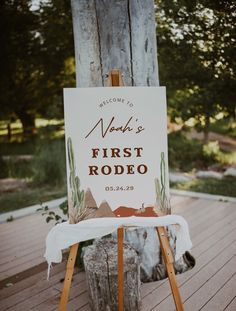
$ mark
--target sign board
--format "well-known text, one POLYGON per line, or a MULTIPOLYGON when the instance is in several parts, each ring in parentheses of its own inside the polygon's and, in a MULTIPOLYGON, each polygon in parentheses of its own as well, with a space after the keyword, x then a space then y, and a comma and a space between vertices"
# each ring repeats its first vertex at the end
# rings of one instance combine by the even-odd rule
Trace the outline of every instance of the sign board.
MULTIPOLYGON (((71 165, 67 154, 68 187, 70 187, 72 177, 78 176, 80 181, 80 187, 85 190, 89 188, 98 206, 105 199, 113 211, 120 206, 139 208, 146 206, 153 206, 156 200, 155 178, 163 179, 160 162, 162 158, 166 166, 165 174, 168 174, 167 163, 167 119, 165 87, 98 87, 96 88, 69 88, 64 90, 65 126, 67 153, 69 148, 73 148, 73 163, 74 171, 71 178, 71 165)), ((168 196, 168 183, 165 190, 168 196)))

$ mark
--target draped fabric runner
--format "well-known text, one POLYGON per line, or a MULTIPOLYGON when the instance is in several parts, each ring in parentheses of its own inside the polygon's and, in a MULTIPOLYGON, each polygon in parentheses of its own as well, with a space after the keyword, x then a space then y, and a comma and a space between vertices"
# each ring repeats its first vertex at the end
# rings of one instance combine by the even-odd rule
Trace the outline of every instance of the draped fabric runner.
POLYGON ((49 270, 52 263, 58 263, 62 261, 62 250, 67 248, 77 243, 88 240, 101 237, 116 231, 120 227, 156 227, 173 225, 177 225, 176 232, 176 248, 175 259, 178 260, 186 251, 191 249, 192 245, 190 238, 187 221, 181 216, 177 215, 166 215, 168 216, 154 217, 118 217, 94 218, 85 220, 75 224, 70 224, 66 222, 57 225, 51 229, 46 238, 46 251, 44 256, 48 262, 49 270))

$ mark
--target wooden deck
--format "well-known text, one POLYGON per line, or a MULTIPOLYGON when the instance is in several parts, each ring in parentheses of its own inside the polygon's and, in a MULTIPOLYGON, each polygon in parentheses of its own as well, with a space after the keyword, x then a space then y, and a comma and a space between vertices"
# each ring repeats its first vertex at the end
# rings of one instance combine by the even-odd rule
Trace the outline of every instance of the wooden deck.
MULTIPOLYGON (((185 309, 191 311, 201 310, 208 311, 236 311, 236 203, 223 202, 203 199, 196 199, 179 196, 175 196, 172 201, 173 211, 185 217, 189 224, 192 241, 194 246, 191 253, 196 257, 197 263, 193 270, 177 276, 185 309)), ((0 225, 0 284, 2 288, 0 292, 0 310, 18 311, 23 310, 37 310, 42 311, 57 310, 62 284, 60 280, 64 277, 65 269, 64 263, 55 266, 52 270, 50 280, 46 282, 46 267, 43 258, 45 236, 52 225, 46 224, 41 215, 32 215, 12 222, 0 225), (13 286, 5 288, 6 284, 13 283, 13 286)), ((164 311, 175 310, 168 282, 168 280, 157 282, 142 285, 142 311, 157 310, 164 311)), ((74 277, 70 295, 68 310, 90 311, 84 273, 76 273, 74 277)))

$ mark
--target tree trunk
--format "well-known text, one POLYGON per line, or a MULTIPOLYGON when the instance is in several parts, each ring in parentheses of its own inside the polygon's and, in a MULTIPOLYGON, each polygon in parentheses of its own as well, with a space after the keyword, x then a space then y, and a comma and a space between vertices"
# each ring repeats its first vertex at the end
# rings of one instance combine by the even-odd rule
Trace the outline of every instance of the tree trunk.
MULTIPOLYGON (((126 86, 159 86, 157 56, 154 4, 153 0, 72 0, 72 11, 75 47, 77 87, 91 87, 106 86, 106 81, 109 71, 115 68, 120 69, 123 75, 124 82, 126 86)), ((143 228, 126 232, 126 238, 135 248, 139 252, 141 260, 141 271, 142 281, 152 281, 165 277, 165 268, 162 264, 159 241, 155 230, 150 228, 147 229, 143 228), (158 268, 161 272, 157 273, 158 268)), ((175 237, 174 230, 170 228, 171 242, 174 246, 175 237)), ((181 270, 188 270, 187 265, 184 261, 179 265, 181 270)))
POLYGON ((19 118, 22 124, 23 129, 23 133, 24 137, 30 137, 36 134, 35 119, 35 117, 27 112, 22 111, 18 113, 19 118))
POLYGON ((205 116, 205 125, 203 130, 204 136, 204 143, 207 144, 209 143, 209 134, 210 122, 210 118, 209 116, 205 116))
POLYGON ((10 120, 7 124, 7 134, 8 140, 10 143, 12 135, 11 128, 11 123, 10 120))
MULTIPOLYGON (((117 285, 117 241, 112 239, 101 239, 91 246, 90 246, 85 249, 84 259, 87 285, 91 304, 92 310, 97 311, 107 310, 112 311, 118 311, 118 303, 117 294, 118 290, 117 285)), ((137 254, 127 243, 124 243, 123 251, 124 265, 124 311, 139 311, 141 306, 140 282, 139 261, 137 254)))
POLYGON ((72 9, 75 47, 77 87, 87 87, 106 86, 106 81, 109 71, 116 68, 121 70, 123 77, 126 86, 159 86, 156 44, 155 19, 154 4, 153 0, 148 0, 144 1, 140 0, 72 0, 72 9))

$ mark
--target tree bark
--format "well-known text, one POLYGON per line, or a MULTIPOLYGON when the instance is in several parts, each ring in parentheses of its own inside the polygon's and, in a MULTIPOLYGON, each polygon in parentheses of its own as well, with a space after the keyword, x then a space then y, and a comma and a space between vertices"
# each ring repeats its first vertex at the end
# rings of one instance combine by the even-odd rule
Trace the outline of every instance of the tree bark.
MULTIPOLYGON (((85 249, 84 258, 87 285, 90 298, 91 306, 92 310, 97 311, 107 310, 112 311, 118 311, 118 303, 117 294, 118 290, 117 285, 117 241, 112 239, 101 239, 93 245, 88 247, 85 249)), ((136 252, 125 242, 123 247, 124 269, 124 311, 139 311, 141 306, 139 260, 136 252)))
POLYGON ((126 86, 159 86, 156 42, 155 21, 154 4, 153 0, 148 0, 144 1, 140 0, 72 0, 72 9, 75 49, 77 85, 77 87, 89 87, 106 86, 106 81, 109 71, 116 68, 120 69, 123 75, 124 82, 126 86))
MULTIPOLYGON (((154 4, 154 0, 71 0, 73 21, 75 49, 76 67, 77 87, 93 87, 106 86, 108 74, 112 69, 120 69, 122 73, 124 82, 126 86, 159 86, 157 55, 154 4)), ((159 241, 157 237, 155 229, 148 228, 126 231, 126 238, 140 254, 141 262, 141 271, 142 281, 152 281, 163 278, 166 274, 161 255, 159 241)), ((169 228, 171 243, 174 248, 175 240, 175 236, 174 229, 169 228)), ((181 271, 189 268, 183 259, 179 265, 181 271)))

